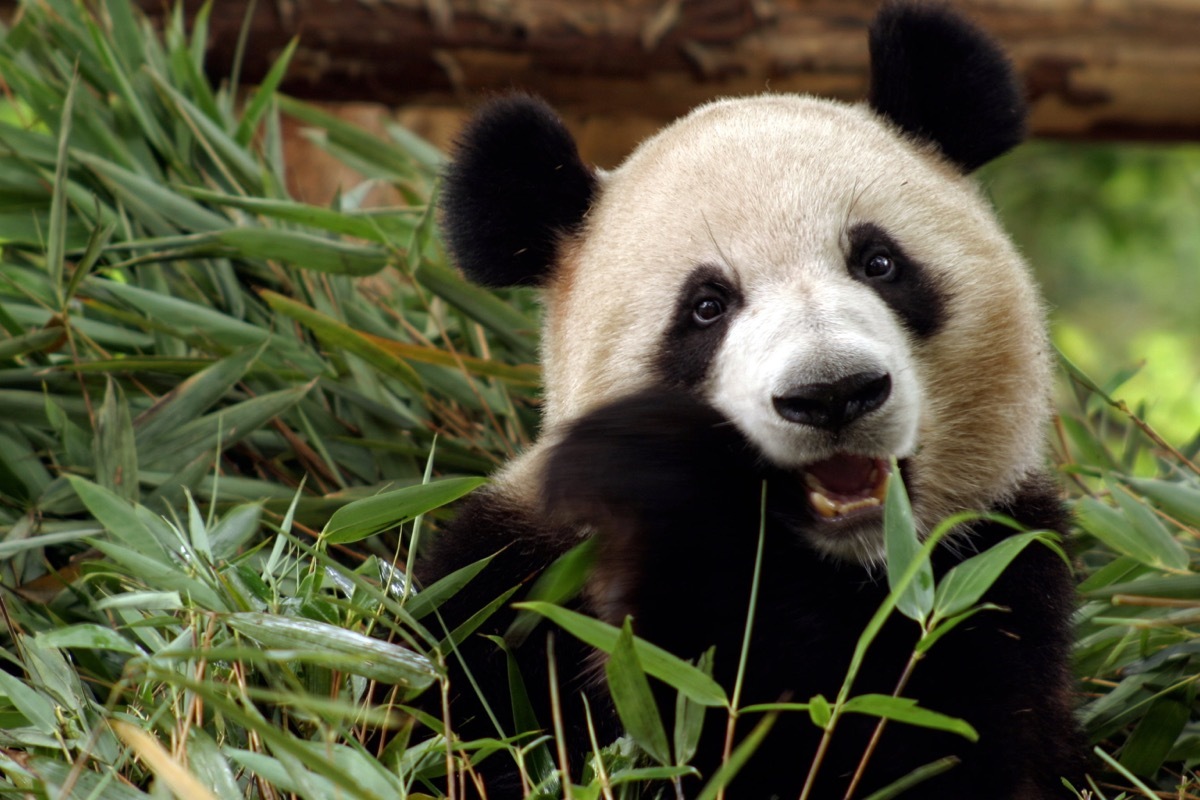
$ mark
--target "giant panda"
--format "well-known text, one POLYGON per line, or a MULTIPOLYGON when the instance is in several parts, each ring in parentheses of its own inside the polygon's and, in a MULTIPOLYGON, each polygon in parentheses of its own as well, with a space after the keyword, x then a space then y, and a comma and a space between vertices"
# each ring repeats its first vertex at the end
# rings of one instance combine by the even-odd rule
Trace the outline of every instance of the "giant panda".
MULTIPOLYGON (((451 629, 514 586, 527 588, 556 558, 587 539, 595 540, 595 560, 575 607, 617 626, 630 617, 636 634, 690 660, 715 647, 714 676, 730 687, 741 650, 760 523, 765 518, 764 558, 742 700, 747 703, 835 696, 860 633, 886 595, 880 504, 895 462, 908 489, 921 532, 960 510, 995 510, 1031 529, 1067 530, 1067 518, 1045 469, 1044 439, 1050 416, 1051 363, 1041 301, 1025 265, 969 174, 1023 139, 1025 107, 1012 67, 993 40, 946 6, 899 1, 884 3, 869 30, 870 98, 860 105, 781 94, 719 100, 698 108, 646 141, 618 168, 606 172, 584 165, 564 124, 541 100, 520 94, 493 99, 468 123, 444 180, 441 221, 450 254, 466 276, 487 287, 537 285, 544 299, 544 417, 539 439, 466 504, 422 557, 417 578, 426 584, 483 558, 492 561, 443 611, 451 629)), ((980 740, 894 723, 885 728, 855 798, 949 754, 961 763, 904 795, 935 800, 1032 800, 1070 796, 1060 778, 1080 781, 1085 751, 1071 711, 1069 657, 1073 578, 1059 554, 1035 545, 1025 550, 984 599, 1001 609, 981 612, 940 640, 914 671, 904 693, 925 707, 970 721, 980 740)), ((513 615, 497 613, 450 658, 452 726, 466 738, 511 734, 506 654, 486 634, 503 635, 513 615), (491 707, 487 715, 462 663, 491 707)), ((783 714, 729 791, 738 800, 798 796, 821 734, 805 714, 783 714)), ((554 648, 568 751, 575 771, 590 753, 581 693, 603 740, 621 733, 598 668, 603 658, 561 633, 554 648)), ((901 617, 888 622, 869 653, 853 692, 893 692, 915 641, 917 625, 901 617)), ((842 799, 875 723, 850 715, 835 732, 809 797, 842 799)), ((937 574, 1012 534, 1005 524, 979 523, 958 529, 933 557, 937 574)), ((541 725, 550 728, 544 629, 514 649, 541 725)), ((491 800, 522 796, 513 760, 497 754, 478 766, 491 800)), ((707 726, 695 764, 707 779, 720 761, 723 725, 707 726)), ((661 713, 670 719, 674 700, 664 691, 661 713)))

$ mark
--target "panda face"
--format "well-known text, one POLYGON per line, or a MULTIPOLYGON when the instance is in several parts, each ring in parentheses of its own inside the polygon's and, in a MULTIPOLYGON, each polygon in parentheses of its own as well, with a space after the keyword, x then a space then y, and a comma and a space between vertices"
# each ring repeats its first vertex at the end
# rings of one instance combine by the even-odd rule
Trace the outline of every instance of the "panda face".
POLYGON ((544 352, 548 429, 648 384, 659 383, 696 393, 735 424, 771 467, 790 475, 803 507, 794 514, 794 527, 818 550, 837 557, 874 563, 882 556, 880 510, 891 458, 901 460, 918 520, 927 527, 954 510, 988 507, 1037 463, 1047 409, 1045 345, 1039 307, 1024 268, 971 183, 926 146, 912 143, 868 110, 810 98, 769 96, 719 102, 703 107, 648 141, 622 167, 604 176, 583 228, 560 247, 561 259, 548 286, 544 352))

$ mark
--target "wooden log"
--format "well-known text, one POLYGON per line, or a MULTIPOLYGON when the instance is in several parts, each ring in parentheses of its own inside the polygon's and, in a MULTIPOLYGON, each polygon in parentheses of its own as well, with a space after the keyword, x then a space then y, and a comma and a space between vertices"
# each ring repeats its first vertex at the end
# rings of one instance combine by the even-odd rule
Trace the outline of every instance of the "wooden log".
MULTIPOLYGON (((251 18, 244 78, 253 81, 294 35, 301 41, 285 89, 298 95, 321 100, 367 100, 386 104, 470 102, 483 93, 517 87, 544 94, 551 102, 577 114, 628 114, 665 121, 712 97, 770 90, 806 92, 851 99, 864 95, 866 70, 865 27, 877 4, 874 0, 364 0, 259 0, 251 18)), ((1033 106, 1032 126, 1037 135, 1077 138, 1198 139, 1200 133, 1200 4, 1193 0, 959 0, 955 3, 1004 42, 1024 77, 1033 106)), ((209 65, 216 76, 228 75, 247 0, 215 0, 209 65)), ((161 10, 161 0, 140 0, 151 14, 161 10)), ((200 6, 199 0, 186 0, 189 13, 200 6)))

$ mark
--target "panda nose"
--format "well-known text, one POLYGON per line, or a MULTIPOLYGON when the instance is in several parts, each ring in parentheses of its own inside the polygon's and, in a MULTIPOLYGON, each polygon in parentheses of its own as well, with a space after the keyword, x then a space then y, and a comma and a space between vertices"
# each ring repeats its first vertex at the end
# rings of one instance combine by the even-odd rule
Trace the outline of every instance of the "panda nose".
POLYGON ((847 376, 830 383, 812 383, 794 387, 785 395, 774 396, 772 400, 777 413, 789 422, 837 431, 884 404, 891 392, 891 379, 888 374, 876 372, 862 372, 847 376))

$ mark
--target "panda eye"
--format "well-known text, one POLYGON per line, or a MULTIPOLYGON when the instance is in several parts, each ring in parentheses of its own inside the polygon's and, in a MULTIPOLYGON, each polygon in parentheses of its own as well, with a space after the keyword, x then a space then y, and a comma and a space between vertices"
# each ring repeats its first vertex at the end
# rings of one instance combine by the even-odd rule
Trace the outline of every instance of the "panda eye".
POLYGON ((709 325, 717 321, 725 312, 726 308, 724 302, 717 298, 709 296, 701 299, 694 305, 692 313, 693 319, 698 325, 705 326, 709 325))
POLYGON ((873 280, 892 281, 896 278, 899 270, 896 260, 886 251, 876 251, 869 254, 864 260, 862 265, 863 277, 873 280))

